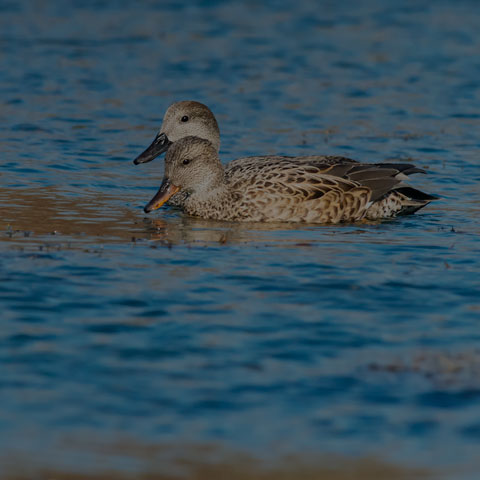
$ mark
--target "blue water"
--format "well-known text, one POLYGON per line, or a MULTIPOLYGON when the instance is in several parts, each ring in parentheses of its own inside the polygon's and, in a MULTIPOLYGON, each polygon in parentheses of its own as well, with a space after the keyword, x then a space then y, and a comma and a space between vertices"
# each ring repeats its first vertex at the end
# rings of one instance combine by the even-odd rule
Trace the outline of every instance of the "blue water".
POLYGON ((371 457, 407 468, 424 468, 443 478, 477 478, 480 449, 480 247, 479 238, 480 56, 480 8, 476 1, 299 1, 235 2, 33 1, 0 1, 0 466, 13 456, 32 466, 85 471, 143 471, 146 460, 111 453, 107 447, 124 438, 137 445, 178 444, 213 444, 268 460, 291 454, 338 455, 350 459, 371 457), (193 219, 168 206, 146 217, 142 209, 161 184, 162 160, 135 167, 131 160, 151 142, 169 104, 186 98, 204 102, 215 112, 221 128, 223 161, 254 154, 338 154, 364 161, 410 161, 430 172, 412 179, 415 186, 441 198, 415 215, 378 224, 337 226, 234 224, 193 219), (104 450, 89 446, 93 438, 104 450))

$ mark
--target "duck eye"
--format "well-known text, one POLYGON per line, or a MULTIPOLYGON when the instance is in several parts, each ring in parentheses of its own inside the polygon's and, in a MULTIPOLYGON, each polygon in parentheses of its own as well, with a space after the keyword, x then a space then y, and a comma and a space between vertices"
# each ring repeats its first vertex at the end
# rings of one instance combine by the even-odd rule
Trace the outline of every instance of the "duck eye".
POLYGON ((184 159, 182 163, 184 164, 182 165, 187 165, 189 164, 191 160, 189 159, 184 159))
POLYGON ((185 115, 185 117, 184 115, 181 119, 181 122, 187 122, 189 119, 189 117, 185 115))

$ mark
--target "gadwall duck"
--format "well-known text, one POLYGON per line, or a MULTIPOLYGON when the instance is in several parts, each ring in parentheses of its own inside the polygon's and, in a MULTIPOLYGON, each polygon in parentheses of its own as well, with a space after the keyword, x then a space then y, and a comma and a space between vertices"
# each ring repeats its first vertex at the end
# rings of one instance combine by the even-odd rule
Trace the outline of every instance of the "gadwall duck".
MULTIPOLYGON (((208 140, 218 152, 220 147, 220 132, 216 118, 209 108, 204 104, 194 101, 182 101, 171 104, 164 116, 160 130, 151 144, 147 149, 135 158, 134 163, 140 164, 149 162, 166 151, 172 143, 186 136, 194 136, 208 140)), ((298 161, 303 161, 320 160, 326 163, 332 164, 345 163, 359 163, 356 161, 345 157, 333 156, 314 155, 312 156, 305 156, 293 157, 298 161)), ((266 155, 260 156, 243 157, 233 161, 238 163, 262 161, 266 159, 279 158, 293 158, 286 156, 279 156, 266 155)))
MULTIPOLYGON (((168 150, 172 143, 187 136, 194 136, 208 140, 218 153, 220 146, 220 132, 216 118, 209 108, 200 102, 192 101, 182 101, 171 104, 165 113, 160 130, 149 147, 133 160, 136 165, 149 162, 168 150)), ((320 161, 325 164, 358 163, 354 160, 338 156, 315 156, 294 157, 296 162, 320 161)), ((244 164, 253 164, 260 161, 269 161, 293 158, 285 156, 257 156, 243 157, 233 161, 231 165, 244 164)), ((183 200, 180 193, 171 197, 167 204, 174 206, 180 206, 183 200)))
POLYGON ((262 161, 241 162, 233 161, 224 167, 219 159, 217 146, 206 140, 198 137, 188 136, 173 142, 166 153, 164 178, 159 191, 143 210, 147 213, 160 207, 174 195, 179 195, 179 205, 186 214, 210 219, 232 221, 271 222, 299 222, 322 223, 358 222, 364 219, 375 220, 413 213, 436 198, 401 183, 408 175, 425 171, 408 164, 368 164, 337 162, 315 159, 299 161, 295 158, 267 157, 262 161))

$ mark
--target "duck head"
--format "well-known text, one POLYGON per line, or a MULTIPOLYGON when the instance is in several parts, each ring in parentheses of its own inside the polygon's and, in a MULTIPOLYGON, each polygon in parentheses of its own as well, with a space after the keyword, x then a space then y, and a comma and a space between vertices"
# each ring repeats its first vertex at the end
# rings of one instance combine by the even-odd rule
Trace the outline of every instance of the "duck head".
POLYGON ((193 197, 199 200, 207 199, 210 193, 224 183, 224 170, 219 158, 215 146, 207 140, 196 137, 190 136, 182 138, 171 145, 167 152, 165 159, 165 169, 163 181, 157 193, 144 208, 145 214, 159 208, 179 191, 185 194, 185 198, 193 197))
POLYGON ((169 149, 170 145, 180 139, 189 136, 195 136, 209 141, 218 152, 220 145, 220 134, 217 122, 214 115, 207 106, 195 101, 181 101, 173 104, 167 109, 159 132, 149 147, 134 160, 135 164, 147 163, 169 149))

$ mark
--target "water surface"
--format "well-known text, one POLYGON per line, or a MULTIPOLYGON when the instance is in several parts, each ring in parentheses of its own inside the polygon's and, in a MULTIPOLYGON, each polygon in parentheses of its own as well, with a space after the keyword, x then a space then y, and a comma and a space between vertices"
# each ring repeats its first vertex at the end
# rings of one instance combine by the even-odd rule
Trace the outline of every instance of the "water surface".
POLYGON ((30 476, 50 471, 94 476, 176 472, 176 463, 157 459, 174 444, 188 458, 186 476, 196 473, 194 457, 209 462, 205 449, 235 472, 250 462, 271 462, 287 476, 289 455, 310 463, 319 478, 344 478, 351 469, 370 479, 374 474, 363 463, 386 471, 384 478, 403 478, 430 473, 436 478, 476 478, 480 445, 480 295, 479 192, 480 10, 474 1, 308 2, 139 2, 127 1, 23 2, 0 1, 0 305, 2 314, 0 344, 0 464, 12 474, 30 476), (223 161, 254 154, 337 154, 371 162, 388 160, 412 162, 430 173, 411 180, 415 186, 441 198, 415 215, 381 223, 340 226, 235 224, 190 218, 171 207, 146 216, 142 209, 158 187, 162 176, 162 160, 135 167, 131 160, 150 143, 170 102, 191 98, 210 105, 221 125, 223 161), (325 458, 342 459, 325 474, 325 458))

